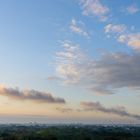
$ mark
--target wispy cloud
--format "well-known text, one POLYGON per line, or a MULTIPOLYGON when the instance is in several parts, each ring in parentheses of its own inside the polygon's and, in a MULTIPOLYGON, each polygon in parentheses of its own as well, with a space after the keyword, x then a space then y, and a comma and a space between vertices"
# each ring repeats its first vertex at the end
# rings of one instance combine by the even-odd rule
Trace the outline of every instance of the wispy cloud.
POLYGON ((63 80, 59 77, 55 76, 51 75, 53 76, 49 76, 48 75, 47 80, 51 81, 56 80, 54 81, 59 80, 63 80))
POLYGON ((74 66, 77 65, 79 65, 81 63, 81 59, 84 59, 84 55, 82 54, 80 50, 79 45, 75 44, 71 43, 73 42, 68 41, 64 41, 63 43, 62 41, 62 46, 63 50, 56 53, 56 68, 57 76, 64 80, 66 82, 63 82, 68 84, 73 83, 77 83, 78 79, 80 78, 79 75, 78 68, 74 66))
POLYGON ((66 101, 62 98, 52 96, 50 93, 42 92, 35 90, 24 90, 22 91, 17 88, 9 88, 4 86, 0 86, 0 94, 1 96, 5 96, 11 99, 20 100, 28 100, 37 102, 42 103, 57 103, 62 104, 60 103, 64 104, 66 101))
POLYGON ((56 110, 62 113, 69 113, 73 112, 73 109, 71 108, 62 108, 58 107, 60 108, 56 108, 56 110))
POLYGON ((125 32, 126 28, 126 26, 122 24, 109 24, 105 26, 104 29, 105 33, 117 33, 121 34, 121 33, 125 32))
POLYGON ((98 17, 100 21, 106 21, 108 17, 107 16, 109 12, 110 11, 108 7, 104 6, 100 1, 101 0, 80 0, 80 4, 82 5, 83 13, 85 15, 90 15, 98 17))
POLYGON ((88 112, 100 112, 108 114, 117 115, 123 117, 127 117, 134 118, 140 120, 140 115, 131 113, 128 112, 124 106, 108 107, 106 107, 99 102, 81 101, 83 102, 80 102, 80 106, 78 108, 74 108, 60 107, 56 108, 57 111, 61 113, 81 113, 85 112, 83 113, 88 112))
POLYGON ((139 10, 139 8, 134 4, 131 5, 126 8, 126 12, 130 14, 134 14, 138 12, 139 10))
POLYGON ((81 105, 85 111, 99 111, 105 113, 111 114, 118 115, 122 117, 129 117, 134 118, 140 120, 140 115, 132 114, 126 111, 125 107, 120 106, 116 107, 113 107, 109 108, 105 107, 101 104, 99 103, 101 102, 81 102, 81 105))
POLYGON ((81 26, 81 24, 78 25, 76 20, 74 19, 72 19, 70 26, 71 31, 80 35, 87 37, 89 37, 89 36, 88 32, 84 30, 81 26))

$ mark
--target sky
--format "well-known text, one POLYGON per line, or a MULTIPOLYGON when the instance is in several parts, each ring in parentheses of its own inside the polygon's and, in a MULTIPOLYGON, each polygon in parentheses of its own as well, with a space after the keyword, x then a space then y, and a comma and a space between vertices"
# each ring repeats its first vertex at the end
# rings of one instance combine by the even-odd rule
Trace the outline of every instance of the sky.
POLYGON ((119 0, 115 1, 109 0, 26 0, 0 0, 0 85, 0 123, 26 123, 30 122, 45 123, 81 123, 100 124, 105 123, 109 124, 116 123, 132 123, 136 124, 140 123, 140 60, 140 0, 119 0))

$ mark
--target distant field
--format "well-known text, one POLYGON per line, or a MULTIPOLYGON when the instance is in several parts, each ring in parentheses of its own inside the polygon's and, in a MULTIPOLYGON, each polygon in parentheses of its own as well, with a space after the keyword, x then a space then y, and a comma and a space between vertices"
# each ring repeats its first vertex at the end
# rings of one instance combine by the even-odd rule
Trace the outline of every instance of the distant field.
POLYGON ((0 140, 140 140, 140 127, 138 126, 104 126, 92 125, 94 126, 88 125, 55 125, 51 126, 43 125, 0 125, 0 140))

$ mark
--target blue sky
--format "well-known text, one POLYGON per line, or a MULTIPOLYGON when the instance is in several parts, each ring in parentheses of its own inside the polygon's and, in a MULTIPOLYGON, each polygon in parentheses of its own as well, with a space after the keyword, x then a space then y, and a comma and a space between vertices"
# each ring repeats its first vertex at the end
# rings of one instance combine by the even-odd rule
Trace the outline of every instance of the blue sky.
POLYGON ((92 122, 96 123, 98 117, 100 118, 98 122, 107 122, 111 119, 115 122, 120 122, 129 123, 130 121, 139 122, 140 118, 139 102, 140 98, 139 92, 140 82, 139 72, 140 66, 139 62, 140 54, 140 20, 140 1, 136 0, 116 1, 98 0, 48 0, 1 0, 0 3, 0 64, 0 95, 1 107, 0 114, 17 115, 45 115, 55 117, 57 121, 64 118, 69 112, 71 115, 71 121, 84 120, 84 122, 92 122), (22 113, 21 107, 24 108, 22 113))

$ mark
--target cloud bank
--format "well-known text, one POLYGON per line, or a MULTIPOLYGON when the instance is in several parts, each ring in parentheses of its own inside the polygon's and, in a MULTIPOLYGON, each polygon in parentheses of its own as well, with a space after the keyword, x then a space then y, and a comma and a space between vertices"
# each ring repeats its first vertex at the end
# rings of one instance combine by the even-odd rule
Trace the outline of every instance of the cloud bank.
POLYGON ((140 89, 140 53, 138 52, 134 52, 130 54, 125 53, 121 52, 108 53, 108 54, 101 55, 101 57, 97 59, 95 59, 87 57, 85 53, 80 50, 79 46, 75 44, 75 45, 69 42, 64 42, 63 46, 64 48, 62 51, 57 53, 57 57, 56 72, 57 77, 61 77, 62 81, 66 84, 72 84, 76 85, 77 84, 82 87, 90 89, 93 93, 106 95, 107 94, 114 94, 118 92, 116 91, 122 88, 128 88, 134 91, 139 91, 140 89))
POLYGON ((103 106, 103 105, 98 102, 82 102, 80 103, 82 107, 85 111, 99 111, 105 113, 111 114, 118 115, 122 117, 127 117, 134 118, 140 120, 140 115, 132 114, 126 111, 125 107, 119 107, 121 106, 117 107, 107 108, 103 106))
POLYGON ((21 91, 17 88, 9 88, 4 86, 0 86, 0 94, 1 96, 5 96, 11 99, 20 100, 28 100, 41 103, 56 103, 63 104, 67 102, 62 98, 52 96, 50 93, 42 92, 35 90, 25 90, 21 91))

